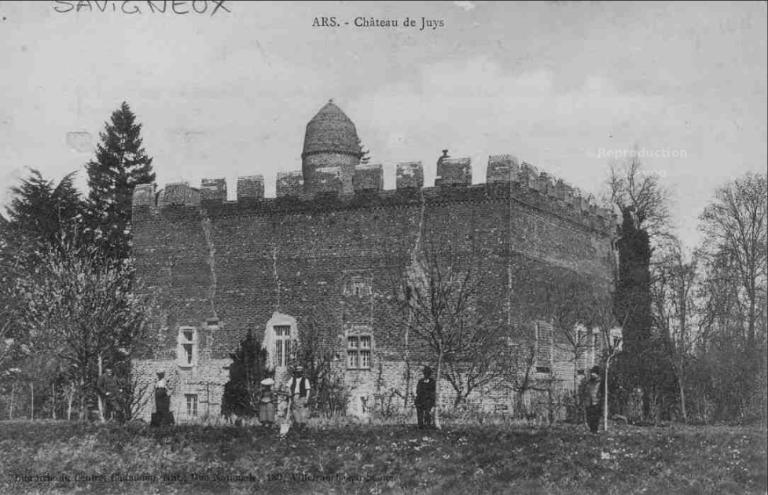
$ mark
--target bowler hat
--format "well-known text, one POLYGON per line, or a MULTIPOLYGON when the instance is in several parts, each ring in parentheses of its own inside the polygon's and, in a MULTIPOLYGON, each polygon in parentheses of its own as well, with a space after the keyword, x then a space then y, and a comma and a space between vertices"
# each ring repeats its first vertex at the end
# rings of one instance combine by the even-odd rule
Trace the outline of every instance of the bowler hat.
POLYGON ((432 369, 430 366, 425 366, 423 369, 423 373, 428 376, 430 376, 431 375, 433 370, 432 369))
POLYGON ((600 367, 598 366, 593 366, 590 371, 592 374, 596 374, 599 375, 601 371, 600 367))

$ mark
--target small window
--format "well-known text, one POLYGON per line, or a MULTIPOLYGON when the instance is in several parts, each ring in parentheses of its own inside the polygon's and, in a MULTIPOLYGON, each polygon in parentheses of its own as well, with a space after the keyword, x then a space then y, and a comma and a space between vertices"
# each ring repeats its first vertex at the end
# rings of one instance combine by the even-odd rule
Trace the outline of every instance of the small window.
POLYGON ((553 329, 551 325, 543 322, 537 322, 535 325, 536 338, 535 347, 535 368, 537 373, 549 373, 553 362, 553 329))
POLYGON ((187 413, 187 417, 193 417, 197 416, 198 412, 198 396, 195 394, 185 394, 187 413))
POLYGON ((198 356, 198 337, 197 330, 193 327, 180 327, 177 340, 178 344, 177 351, 177 363, 179 366, 186 367, 194 366, 196 364, 198 356))
POLYGON ((347 337, 347 365, 348 369, 371 369, 372 335, 351 335, 347 337))
POLYGON ((191 365, 193 360, 193 344, 182 344, 183 350, 184 348, 185 363, 191 365))

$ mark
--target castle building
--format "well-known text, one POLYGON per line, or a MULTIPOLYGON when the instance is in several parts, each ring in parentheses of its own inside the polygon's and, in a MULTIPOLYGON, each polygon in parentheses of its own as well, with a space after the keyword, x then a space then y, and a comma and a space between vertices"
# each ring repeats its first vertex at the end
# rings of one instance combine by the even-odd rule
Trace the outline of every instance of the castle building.
MULTIPOLYGON (((523 337, 535 340, 535 354, 524 370, 534 378, 557 383, 560 391, 572 391, 580 374, 598 359, 600 344, 588 328, 577 330, 589 345, 572 356, 548 312, 555 290, 575 280, 596 294, 609 295, 613 284, 615 254, 611 246, 616 224, 612 213, 595 206, 577 190, 511 155, 490 155, 484 184, 472 184, 471 159, 439 156, 434 187, 425 187, 422 162, 398 163, 395 190, 384 190, 381 165, 360 165, 361 149, 355 125, 332 100, 307 123, 302 155, 302 171, 278 173, 275 198, 265 198, 263 176, 253 175, 237 179, 237 201, 227 201, 225 179, 204 179, 198 189, 183 183, 168 184, 158 192, 153 184, 136 187, 133 199, 133 249, 140 286, 153 295, 158 311, 152 323, 153 348, 132 360, 133 373, 140 385, 152 383, 156 371, 164 369, 171 393, 172 410, 180 421, 219 416, 231 357, 248 331, 264 342, 279 379, 286 375, 303 336, 311 335, 318 355, 328 356, 348 392, 347 413, 364 415, 402 395, 407 384, 414 388, 422 365, 435 362, 414 337, 406 344, 406 329, 395 299, 420 249, 426 246, 453 254, 458 263, 474 263, 473 256, 481 259, 483 288, 477 303, 480 310, 499 315, 509 326, 524 330, 510 333, 510 347, 523 337)), ((518 398, 496 385, 471 397, 484 407, 510 411, 520 407, 518 398)), ((154 405, 150 397, 141 413, 147 420, 154 405)), ((446 400, 450 401, 452 387, 441 382, 446 400)))

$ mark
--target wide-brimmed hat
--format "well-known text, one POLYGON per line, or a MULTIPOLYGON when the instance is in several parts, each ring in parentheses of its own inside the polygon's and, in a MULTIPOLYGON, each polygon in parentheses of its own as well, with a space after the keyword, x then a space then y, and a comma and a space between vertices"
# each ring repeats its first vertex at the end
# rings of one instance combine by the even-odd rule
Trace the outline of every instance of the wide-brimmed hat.
POLYGON ((274 385, 275 381, 271 378, 266 378, 260 382, 261 385, 266 386, 270 386, 274 385))

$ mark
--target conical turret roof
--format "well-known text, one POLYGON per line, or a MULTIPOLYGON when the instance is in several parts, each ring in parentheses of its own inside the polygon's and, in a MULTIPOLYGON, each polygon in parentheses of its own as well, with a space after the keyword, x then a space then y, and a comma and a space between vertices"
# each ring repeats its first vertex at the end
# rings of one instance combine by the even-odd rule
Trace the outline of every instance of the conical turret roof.
POLYGON ((349 154, 360 156, 361 152, 358 137, 354 123, 347 116, 333 101, 329 101, 309 122, 306 128, 302 157, 311 154, 322 152, 332 152, 349 154))

